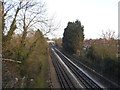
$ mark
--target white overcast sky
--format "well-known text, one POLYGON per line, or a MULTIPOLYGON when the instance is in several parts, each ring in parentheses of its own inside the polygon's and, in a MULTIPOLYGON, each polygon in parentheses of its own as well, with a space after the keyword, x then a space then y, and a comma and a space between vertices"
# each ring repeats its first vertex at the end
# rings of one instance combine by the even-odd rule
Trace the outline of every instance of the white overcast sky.
MULTIPOLYGON (((68 25, 66 24, 70 21, 72 22, 76 20, 76 19, 80 20, 82 25, 84 25, 84 31, 85 37, 86 39, 95 38, 99 38, 102 32, 103 31, 101 30, 106 31, 109 29, 116 32, 116 36, 118 32, 118 3, 120 0, 44 0, 46 3, 46 5, 49 17, 50 16, 55 16, 56 22, 56 23, 60 22, 61 26, 56 32, 53 32, 57 35, 54 37, 62 37, 64 30, 64 28, 68 25)), ((50 36, 49 34, 49 37, 53 37, 55 36, 50 36)))

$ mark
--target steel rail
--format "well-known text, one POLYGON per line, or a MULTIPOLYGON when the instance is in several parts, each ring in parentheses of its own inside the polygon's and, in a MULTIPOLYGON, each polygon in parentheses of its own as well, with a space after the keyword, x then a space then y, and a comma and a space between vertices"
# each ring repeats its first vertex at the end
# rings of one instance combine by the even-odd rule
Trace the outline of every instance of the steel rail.
POLYGON ((68 88, 75 88, 72 82, 72 80, 71 82, 67 74, 64 69, 63 69, 61 65, 58 61, 57 59, 51 51, 52 54, 51 57, 52 57, 52 61, 55 68, 55 70, 57 74, 59 82, 60 82, 61 88, 65 88, 63 89, 68 88))
POLYGON ((67 60, 68 59, 64 57, 59 51, 55 49, 57 53, 62 59, 65 63, 71 70, 76 76, 83 84, 85 87, 86 88, 97 88, 102 89, 97 83, 92 80, 90 79, 92 78, 90 78, 80 70, 72 63, 67 60))

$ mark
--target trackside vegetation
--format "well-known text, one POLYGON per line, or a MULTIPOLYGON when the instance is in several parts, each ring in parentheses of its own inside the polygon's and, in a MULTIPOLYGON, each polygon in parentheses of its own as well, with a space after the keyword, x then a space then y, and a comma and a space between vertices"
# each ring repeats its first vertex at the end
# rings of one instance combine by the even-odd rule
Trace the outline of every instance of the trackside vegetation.
POLYGON ((3 74, 2 87, 5 88, 47 88, 47 81, 46 83, 48 76, 48 53, 47 49, 48 47, 46 41, 44 37, 45 34, 50 32, 50 29, 48 32, 48 17, 46 20, 46 10, 44 2, 40 1, 39 2, 35 0, 19 0, 15 1, 11 0, 3 0, 5 1, 0 1, 1 6, 2 18, 1 16, 2 26, 0 27, 2 30, 2 53, 3 63, 2 72, 3 70, 2 76, 3 74), (41 29, 42 26, 44 26, 44 29, 43 28, 41 29), (44 30, 44 34, 43 33, 44 30))
POLYGON ((120 69, 119 71, 120 66, 120 62, 119 58, 120 58, 119 54, 120 50, 119 48, 120 48, 119 40, 114 37, 114 33, 116 33, 109 30, 106 33, 102 32, 101 38, 97 39, 94 39, 84 40, 84 28, 78 20, 74 22, 68 22, 68 24, 66 28, 64 30, 63 38, 61 40, 62 44, 60 43, 60 39, 56 40, 57 44, 57 47, 58 45, 60 49, 61 48, 66 52, 70 54, 74 57, 81 61, 82 62, 86 65, 90 67, 101 74, 102 75, 103 75, 111 80, 112 80, 119 84, 120 80, 120 69), (76 53, 79 51, 80 54, 76 53))
MULTIPOLYGON (((10 49, 3 49, 5 53, 3 53, 5 59, 6 58, 7 58, 18 61, 21 61, 21 64, 19 64, 15 63, 14 66, 9 66, 13 63, 11 62, 7 63, 7 64, 10 69, 11 67, 15 69, 15 72, 13 72, 13 74, 8 74, 9 75, 13 76, 14 73, 20 72, 18 73, 20 74, 17 74, 15 78, 17 77, 19 81, 17 82, 19 86, 13 86, 19 88, 21 87, 26 88, 43 88, 47 87, 47 82, 46 84, 47 78, 46 78, 48 74, 48 57, 47 59, 48 55, 47 48, 48 47, 46 42, 40 30, 37 30, 32 36, 26 37, 26 44, 23 51, 20 52, 20 48, 21 49, 19 46, 21 37, 19 36, 21 35, 14 35, 14 36, 7 47, 10 49), (24 81, 20 81, 23 79, 24 77, 24 81), (23 86, 22 84, 23 82, 23 86)), ((4 72, 4 68, 6 68, 7 67, 3 67, 3 72, 4 72)), ((6 81, 5 82, 3 78, 3 83, 7 82, 6 81)), ((5 74, 5 73, 3 73, 3 77, 5 74)), ((9 72, 11 73, 11 71, 9 72)))
POLYGON ((84 26, 80 24, 82 23, 78 20, 74 21, 76 22, 68 22, 68 24, 66 28, 64 30, 63 39, 62 43, 63 41, 62 45, 64 50, 70 52, 68 53, 73 53, 71 54, 76 53, 80 53, 82 49, 84 37, 83 31, 84 33, 84 26))

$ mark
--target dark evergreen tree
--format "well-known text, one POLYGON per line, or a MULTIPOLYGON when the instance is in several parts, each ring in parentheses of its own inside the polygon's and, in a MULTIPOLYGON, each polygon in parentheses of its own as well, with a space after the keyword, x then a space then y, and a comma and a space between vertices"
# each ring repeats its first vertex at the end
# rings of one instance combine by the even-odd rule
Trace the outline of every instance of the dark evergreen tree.
POLYGON ((82 26, 80 21, 78 20, 74 21, 76 22, 68 22, 68 24, 66 28, 64 30, 63 38, 62 43, 63 49, 68 52, 71 53, 76 53, 81 50, 83 45, 84 35, 83 30, 84 32, 84 26, 82 26))

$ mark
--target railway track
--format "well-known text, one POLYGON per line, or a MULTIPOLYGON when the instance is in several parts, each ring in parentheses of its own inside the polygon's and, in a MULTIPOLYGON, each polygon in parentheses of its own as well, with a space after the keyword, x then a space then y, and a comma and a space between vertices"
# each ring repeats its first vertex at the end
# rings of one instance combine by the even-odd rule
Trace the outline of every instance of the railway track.
POLYGON ((72 81, 70 79, 68 75, 64 69, 63 68, 59 61, 58 61, 56 57, 55 57, 53 52, 51 52, 51 56, 53 64, 55 68, 58 78, 59 82, 60 82, 61 88, 66 89, 67 88, 71 89, 69 88, 75 88, 75 86, 74 86, 72 81))
POLYGON ((82 68, 87 70, 91 73, 92 73, 98 77, 98 78, 102 80, 103 83, 103 80, 106 87, 104 88, 110 88, 119 89, 120 87, 120 86, 106 78, 101 75, 94 70, 85 65, 75 58, 74 57, 67 54, 63 52, 62 52, 64 55, 68 57, 75 63, 79 66, 82 66, 82 68))
MULTIPOLYGON (((72 62, 67 59, 67 58, 63 56, 59 50, 55 48, 53 44, 50 44, 51 48, 54 49, 55 52, 61 59, 71 71, 75 76, 79 82, 81 84, 82 88, 89 89, 95 89, 102 90, 103 86, 102 88, 101 85, 96 82, 87 75, 78 67, 72 62)), ((61 88, 76 88, 73 81, 72 82, 69 76, 67 72, 66 74, 66 71, 63 66, 59 61, 57 57, 51 49, 51 57, 53 61, 52 61, 56 71, 58 77, 59 83, 60 81, 61 88)))
MULTIPOLYGON (((55 49, 55 45, 53 43, 49 45, 52 47, 50 48, 54 49, 55 52, 70 70, 74 75, 80 83, 82 87, 82 88, 89 89, 96 89, 101 90, 106 89, 104 90, 118 89, 119 87, 113 83, 106 79, 105 79, 100 75, 96 72, 94 71, 90 68, 86 66, 80 62, 79 62, 74 58, 71 56, 67 56, 66 58, 66 54, 63 53, 56 48, 55 49), (103 83, 97 83, 99 82, 95 80, 93 76, 93 79, 90 75, 89 77, 89 74, 84 71, 84 69, 90 71, 91 73, 96 75, 103 83), (77 66, 79 66, 79 65, 85 68, 83 68, 83 69, 77 66), (104 86, 104 84, 108 85, 108 87, 106 86, 104 86), (106 84, 107 83, 109 84, 106 84)), ((52 54, 54 57, 53 63, 56 69, 57 75, 62 88, 76 88, 76 86, 75 86, 73 81, 71 79, 70 81, 69 75, 65 72, 68 70, 64 70, 61 64, 58 59, 59 59, 59 58, 55 58, 56 56, 53 54, 52 54)))
POLYGON ((92 88, 102 90, 102 88, 98 85, 99 84, 95 82, 84 73, 77 67, 72 63, 68 60, 66 60, 68 59, 64 57, 61 53, 56 50, 55 49, 56 52, 60 57, 63 61, 70 69, 78 79, 82 84, 84 87, 85 88, 89 89, 90 88, 94 89, 92 88))

